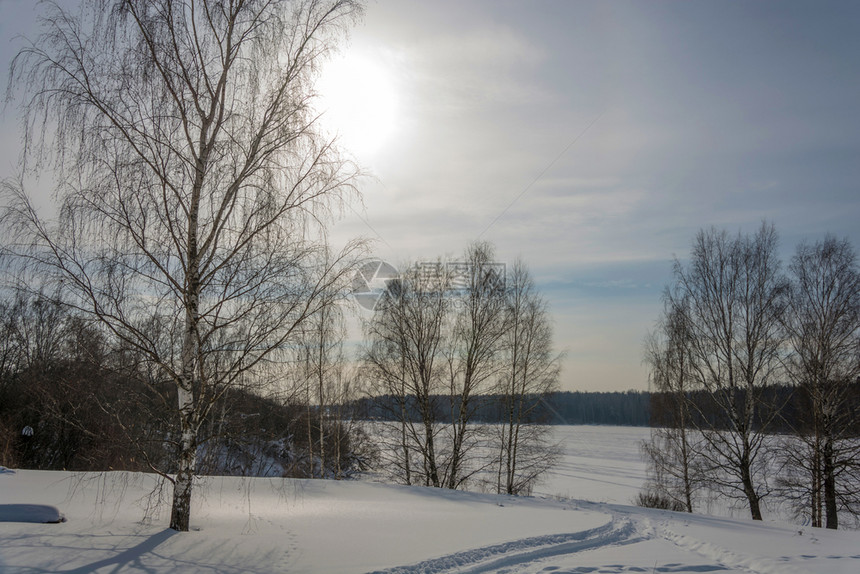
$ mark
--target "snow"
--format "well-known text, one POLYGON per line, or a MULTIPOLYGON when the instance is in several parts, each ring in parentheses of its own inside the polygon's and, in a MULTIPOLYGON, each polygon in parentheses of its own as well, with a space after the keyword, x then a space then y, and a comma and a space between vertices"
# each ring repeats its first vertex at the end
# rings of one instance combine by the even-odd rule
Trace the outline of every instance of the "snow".
POLYGON ((0 522, 21 522, 44 523, 59 523, 66 520, 56 507, 38 504, 2 504, 0 507, 0 522))
POLYGON ((644 477, 644 467, 638 457, 638 437, 648 430, 613 427, 569 427, 562 429, 566 458, 557 471, 538 490, 542 495, 521 498, 354 481, 204 478, 195 487, 191 532, 179 534, 166 529, 169 508, 165 501, 168 491, 152 494, 157 479, 150 475, 119 472, 92 474, 0 469, 0 517, 0 549, 0 572, 27 573, 57 572, 328 573, 441 573, 464 572, 547 573, 707 572, 784 573, 855 573, 860 571, 860 532, 806 529, 784 522, 763 522, 644 509, 629 505, 644 477), (67 518, 65 523, 42 524, 46 508, 67 518))
POLYGON ((646 427, 629 427, 578 425, 553 427, 555 441, 559 442, 562 448, 562 459, 535 490, 536 495, 555 496, 583 499, 598 502, 608 502, 632 504, 646 479, 646 466, 640 455, 639 444, 650 437, 650 429, 646 427))

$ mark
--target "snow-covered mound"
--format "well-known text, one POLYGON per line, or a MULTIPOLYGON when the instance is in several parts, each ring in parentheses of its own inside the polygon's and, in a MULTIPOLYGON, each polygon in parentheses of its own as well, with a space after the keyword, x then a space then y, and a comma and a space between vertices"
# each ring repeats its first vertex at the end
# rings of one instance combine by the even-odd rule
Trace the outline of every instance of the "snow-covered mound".
POLYGON ((395 573, 498 572, 519 573, 726 572, 781 573, 855 573, 860 571, 860 533, 803 529, 796 526, 680 514, 622 505, 544 498, 519 498, 360 482, 310 481, 262 479, 206 478, 197 486, 191 533, 179 534, 166 529, 169 492, 151 492, 158 481, 151 475, 114 472, 97 475, 31 471, 0 473, 0 505, 50 505, 66 515, 67 522, 59 524, 0 522, 0 572, 27 573, 43 572, 352 573, 378 572, 395 573))
POLYGON ((18 522, 41 523, 57 523, 64 522, 65 518, 56 507, 40 504, 0 504, 0 522, 18 522))

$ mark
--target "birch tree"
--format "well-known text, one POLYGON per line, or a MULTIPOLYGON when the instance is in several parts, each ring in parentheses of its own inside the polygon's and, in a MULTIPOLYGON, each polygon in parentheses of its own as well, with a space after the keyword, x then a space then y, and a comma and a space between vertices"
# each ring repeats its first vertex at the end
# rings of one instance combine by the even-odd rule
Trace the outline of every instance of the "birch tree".
POLYGON ((487 394, 500 370, 501 343, 505 326, 505 300, 504 277, 500 276, 494 262, 494 250, 491 244, 484 242, 470 245, 461 264, 465 273, 463 293, 453 302, 453 331, 449 348, 449 396, 451 403, 451 454, 447 477, 447 488, 456 489, 482 468, 480 464, 467 467, 467 461, 476 459, 469 454, 480 445, 482 427, 474 424, 475 411, 482 404, 481 395, 487 394))
POLYGON ((175 456, 170 469, 153 468, 174 483, 170 528, 187 532, 199 433, 213 403, 231 386, 252 379, 265 364, 277 360, 306 317, 316 312, 343 272, 354 245, 334 257, 326 257, 321 227, 332 209, 352 188, 356 171, 319 132, 313 107, 313 80, 321 62, 361 7, 351 0, 84 0, 78 13, 47 2, 41 35, 13 61, 10 86, 23 92, 26 169, 54 168, 60 215, 53 221, 42 220, 20 184, 8 183, 7 222, 16 234, 14 251, 34 267, 51 271, 65 286, 72 305, 98 319, 110 333, 155 365, 161 379, 172 382, 175 456))
POLYGON ((499 427, 498 442, 497 492, 509 494, 527 493, 539 476, 553 465, 559 456, 558 449, 549 440, 549 429, 535 420, 536 411, 546 396, 557 390, 560 371, 559 358, 553 351, 552 328, 548 316, 546 302, 538 292, 528 269, 522 261, 516 261, 506 277, 505 320, 500 357, 499 393, 503 409, 502 423, 499 427))
POLYGON ((440 262, 413 266, 389 287, 366 326, 368 345, 364 360, 364 374, 386 421, 381 423, 387 443, 388 466, 394 476, 405 483, 457 489, 476 479, 509 494, 527 493, 539 475, 554 463, 558 450, 548 441, 549 431, 536 420, 540 402, 558 386, 559 358, 552 350, 552 331, 544 299, 540 296, 525 265, 518 261, 506 277, 503 266, 493 261, 493 246, 487 243, 474 243, 466 249, 464 260, 444 265, 440 262), (502 424, 477 424, 476 417, 500 413, 502 424))
POLYGON ((693 513, 695 492, 700 487, 702 478, 698 469, 699 435, 692 430, 690 394, 694 387, 694 369, 689 330, 685 321, 688 301, 681 296, 667 297, 666 308, 655 332, 646 339, 645 350, 645 362, 649 368, 649 385, 652 393, 651 426, 651 439, 642 446, 649 465, 652 494, 668 499, 673 506, 682 507, 688 512, 693 513))
POLYGON ((337 304, 342 297, 337 294, 330 294, 329 299, 314 316, 307 320, 296 349, 297 378, 296 385, 302 388, 306 411, 306 423, 308 450, 308 461, 307 476, 325 478, 337 474, 336 468, 340 460, 328 450, 336 436, 328 436, 329 431, 339 433, 341 421, 337 419, 332 420, 329 413, 340 399, 346 361, 343 352, 344 326, 343 309, 337 304))
POLYGON ((732 237, 727 232, 714 229, 699 232, 694 241, 689 264, 676 260, 674 268, 675 285, 668 293, 669 305, 684 312, 683 321, 688 337, 694 387, 705 392, 709 401, 689 402, 694 411, 691 417, 707 444, 701 452, 709 479, 725 493, 738 495, 745 500, 753 520, 762 520, 761 502, 769 488, 763 473, 768 428, 777 409, 762 409, 768 387, 779 382, 784 351, 780 322, 782 317, 787 283, 780 271, 780 263, 777 257, 777 236, 773 227, 764 223, 754 236, 739 235, 732 237))
POLYGON ((808 497, 809 516, 813 525, 838 529, 840 508, 858 511, 857 485, 853 483, 857 452, 856 440, 852 435, 852 414, 849 405, 851 386, 860 374, 860 280, 855 253, 849 242, 829 236, 813 244, 801 243, 789 266, 792 281, 784 323, 792 350, 792 356, 788 362, 790 375, 796 385, 804 406, 796 425, 797 433, 804 443, 803 450, 789 453, 789 460, 806 472, 802 487, 808 497))
POLYGON ((426 486, 441 487, 446 485, 446 465, 439 447, 441 399, 445 391, 446 369, 444 352, 448 337, 446 328, 450 303, 446 293, 448 283, 440 264, 436 267, 440 273, 426 274, 416 265, 391 284, 377 306, 372 319, 366 326, 366 335, 369 340, 365 357, 366 373, 377 394, 395 398, 390 414, 397 428, 390 428, 397 444, 390 451, 395 455, 389 462, 405 484, 422 484, 426 486))

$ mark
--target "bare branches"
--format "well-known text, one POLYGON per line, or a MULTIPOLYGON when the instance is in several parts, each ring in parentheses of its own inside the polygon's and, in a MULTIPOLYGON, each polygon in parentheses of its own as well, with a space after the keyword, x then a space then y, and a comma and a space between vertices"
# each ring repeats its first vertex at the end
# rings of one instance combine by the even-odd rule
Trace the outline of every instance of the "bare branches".
POLYGON ((417 267, 413 267, 388 287, 385 298, 380 300, 373 321, 368 325, 367 334, 370 341, 365 360, 371 377, 381 385, 381 391, 397 398, 399 404, 398 421, 400 425, 401 445, 395 452, 395 458, 404 470, 407 485, 416 479, 425 485, 438 487, 443 485, 445 477, 441 475, 441 464, 437 457, 438 411, 438 395, 444 391, 445 375, 443 352, 445 344, 447 315, 450 305, 445 293, 445 281, 440 285, 436 280, 423 276, 417 267), (420 471, 413 468, 412 452, 419 454, 420 471))
POLYGON ((783 321, 792 351, 787 363, 789 375, 797 386, 806 407, 795 424, 797 434, 805 444, 803 453, 790 453, 785 459, 789 474, 804 474, 809 480, 799 482, 790 478, 785 483, 793 493, 801 492, 813 525, 838 528, 840 505, 857 513, 855 488, 844 483, 842 476, 850 476, 854 458, 851 441, 846 441, 852 431, 852 419, 848 406, 852 384, 860 374, 860 280, 855 253, 848 241, 828 236, 815 244, 800 243, 789 267, 793 279, 788 298, 788 310, 783 321))
POLYGON ((538 476, 553 465, 558 455, 556 447, 548 443, 546 428, 536 423, 534 412, 545 397, 557 389, 561 357, 554 354, 552 346, 552 328, 548 316, 546 303, 537 291, 530 273, 523 261, 516 261, 512 267, 507 280, 504 333, 502 339, 502 366, 498 386, 504 412, 499 430, 497 488, 498 493, 516 494, 530 491, 538 476))
POLYGON ((690 494, 705 476, 708 485, 723 493, 735 492, 746 499, 754 519, 761 519, 760 501, 774 491, 816 526, 838 527, 840 515, 857 517, 857 430, 853 415, 860 372, 860 282, 854 250, 848 242, 828 236, 821 242, 800 244, 789 267, 790 277, 782 277, 776 253, 776 234, 772 226, 763 225, 755 236, 731 236, 713 229, 699 233, 694 242, 690 264, 675 263, 675 283, 666 293, 664 314, 645 351, 657 400, 652 402, 652 443, 645 448, 659 492, 692 509, 690 494), (770 434, 781 430, 795 433, 780 440, 770 434), (778 476, 769 478, 766 470, 778 467, 778 476))
POLYGON ((391 284, 365 331, 370 344, 365 354, 365 376, 374 383, 380 407, 385 410, 388 466, 395 478, 410 484, 419 483, 440 487, 459 488, 478 479, 489 487, 510 494, 528 493, 537 478, 553 464, 558 453, 534 414, 541 400, 557 386, 559 361, 552 349, 552 332, 545 301, 539 296, 526 266, 518 261, 505 279, 495 274, 492 245, 474 243, 465 252, 461 289, 453 290, 447 266, 437 265, 438 276, 426 277, 416 265, 391 284), (493 417, 497 424, 475 424, 478 414, 493 417))
POLYGON ((52 4, 43 20, 43 35, 13 62, 12 79, 27 91, 25 133, 36 167, 49 158, 59 177, 60 216, 55 225, 41 221, 20 190, 11 190, 17 201, 5 216, 29 242, 21 252, 33 266, 51 270, 69 288, 73 305, 94 315, 118 338, 145 355, 176 385, 181 441, 172 526, 183 531, 189 527, 187 506, 199 430, 212 406, 230 386, 285 351, 305 320, 321 308, 322 300, 338 290, 360 245, 354 244, 333 258, 321 241, 330 208, 352 193, 358 172, 318 133, 310 106, 318 65, 349 22, 362 12, 360 5, 350 0, 288 2, 284 0, 221 1, 217 0, 91 0, 75 15, 52 4))
POLYGON ((787 284, 781 273, 776 251, 778 238, 773 227, 763 224, 755 236, 730 237, 727 232, 714 229, 700 232, 695 239, 689 265, 675 264, 675 286, 666 292, 667 312, 662 326, 667 341, 664 349, 657 348, 650 356, 653 381, 681 399, 678 403, 691 410, 691 416, 682 413, 682 423, 694 425, 708 445, 698 452, 712 481, 740 494, 746 499, 753 519, 762 519, 760 501, 768 491, 761 469, 763 442, 774 410, 764 409, 765 389, 779 381, 782 363, 783 341, 780 327, 787 284), (685 393, 701 389, 707 393, 708 402, 689 400, 685 393))

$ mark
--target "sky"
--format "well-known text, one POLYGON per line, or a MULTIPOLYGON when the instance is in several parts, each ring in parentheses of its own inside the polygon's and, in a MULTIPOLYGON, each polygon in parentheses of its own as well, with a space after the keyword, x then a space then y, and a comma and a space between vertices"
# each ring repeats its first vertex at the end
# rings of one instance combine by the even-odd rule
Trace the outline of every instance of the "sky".
MULTIPOLYGON (((421 1, 370 1, 321 89, 331 109, 331 125, 350 124, 340 134, 370 175, 361 181, 362 203, 351 206, 331 231, 335 242, 362 235, 374 240, 373 254, 395 266, 441 257, 456 261, 469 243, 479 238, 495 244, 497 261, 511 265, 518 257, 528 264, 551 309, 557 349, 565 353, 560 386, 565 390, 612 391, 647 388, 647 369, 642 363, 642 343, 661 313, 661 292, 672 280, 672 258, 685 259, 697 230, 714 226, 734 232, 754 232, 764 219, 776 225, 785 261, 800 240, 814 241, 829 233, 860 243, 860 3, 852 1, 760 2, 730 1, 421 1)), ((35 29, 31 2, 0 0, 0 63, 5 69, 23 41, 15 35, 35 29)), ((0 121, 0 178, 14 175, 21 144, 13 106, 6 108, 0 121)), ((0 91, 7 89, 5 72, 0 79, 0 91)))

